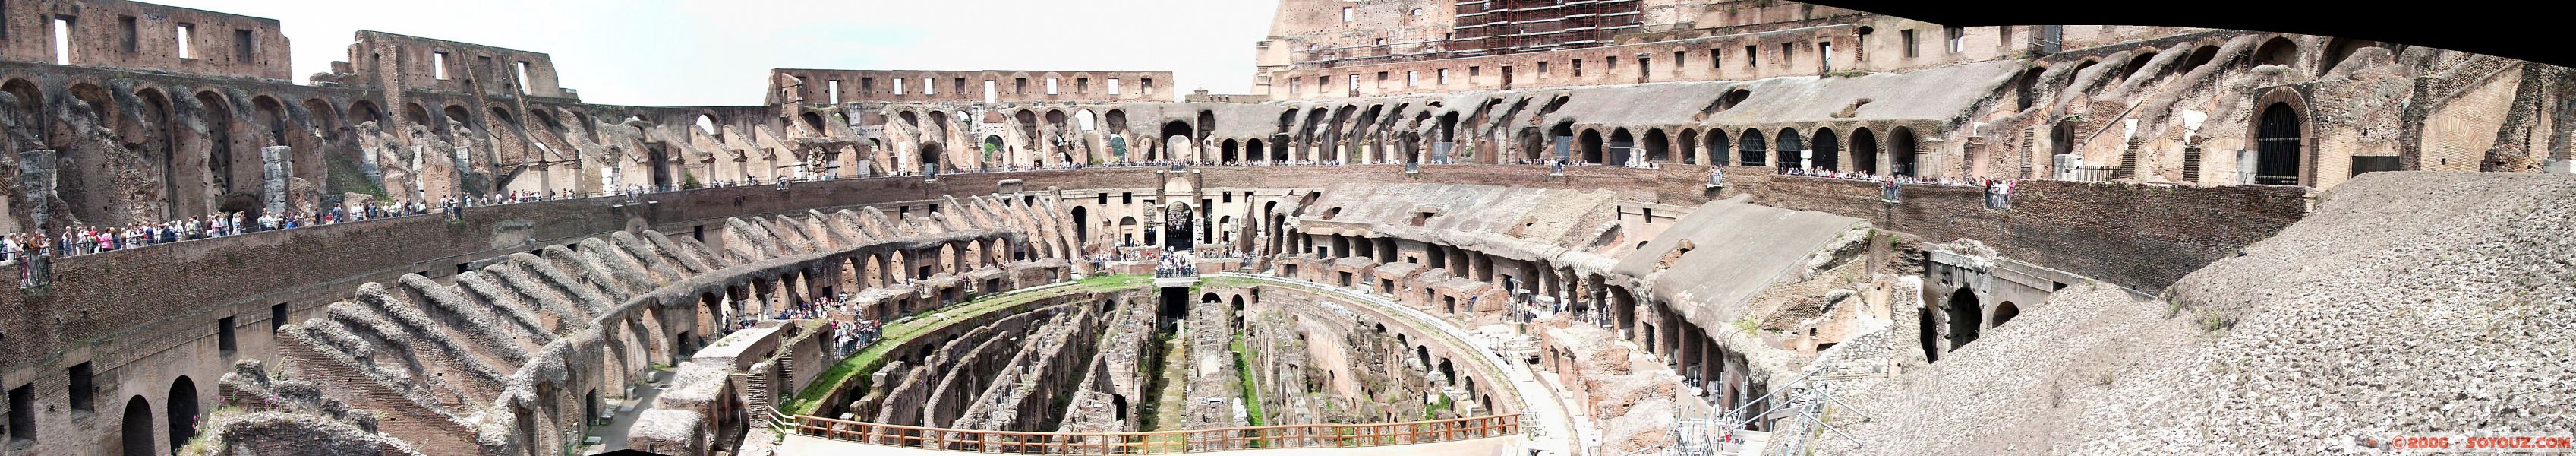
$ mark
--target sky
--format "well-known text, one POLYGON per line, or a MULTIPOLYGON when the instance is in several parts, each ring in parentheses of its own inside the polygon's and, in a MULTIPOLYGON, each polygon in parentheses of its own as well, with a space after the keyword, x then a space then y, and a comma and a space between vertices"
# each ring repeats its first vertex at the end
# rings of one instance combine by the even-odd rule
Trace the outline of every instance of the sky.
POLYGON ((144 0, 155 3, 280 20, 292 47, 292 72, 296 83, 346 58, 355 31, 362 29, 480 44, 550 54, 563 87, 575 89, 585 102, 626 105, 755 105, 761 103, 769 68, 912 70, 1171 70, 1181 93, 1203 88, 1215 93, 1246 93, 1253 79, 1254 47, 1267 33, 1278 0, 492 0, 144 0))

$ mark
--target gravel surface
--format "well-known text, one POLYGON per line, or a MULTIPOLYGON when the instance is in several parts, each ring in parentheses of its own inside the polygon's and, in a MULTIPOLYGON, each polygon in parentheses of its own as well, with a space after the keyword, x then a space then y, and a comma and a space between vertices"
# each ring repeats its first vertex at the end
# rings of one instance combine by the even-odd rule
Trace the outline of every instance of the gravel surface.
POLYGON ((2072 287, 1935 364, 1844 399, 1874 420, 1837 415, 1835 420, 1867 445, 1827 447, 1823 454, 2330 454, 2378 452, 2355 447, 2356 438, 2394 433, 2531 432, 2565 435, 2576 423, 2576 273, 2576 177, 2561 175, 2407 172, 2366 174, 2327 193, 2311 217, 2187 277, 2175 285, 2170 303, 2130 301, 2104 289, 2072 287))

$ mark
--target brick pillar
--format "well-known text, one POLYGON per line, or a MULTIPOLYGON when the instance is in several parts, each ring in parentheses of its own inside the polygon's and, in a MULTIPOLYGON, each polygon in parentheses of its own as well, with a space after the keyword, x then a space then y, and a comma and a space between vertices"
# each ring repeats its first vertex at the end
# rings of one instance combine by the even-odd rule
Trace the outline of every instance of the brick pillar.
POLYGON ((261 149, 261 158, 263 175, 262 182, 263 199, 267 206, 265 210, 272 214, 286 214, 288 209, 288 200, 289 180, 291 176, 291 146, 269 146, 261 149))

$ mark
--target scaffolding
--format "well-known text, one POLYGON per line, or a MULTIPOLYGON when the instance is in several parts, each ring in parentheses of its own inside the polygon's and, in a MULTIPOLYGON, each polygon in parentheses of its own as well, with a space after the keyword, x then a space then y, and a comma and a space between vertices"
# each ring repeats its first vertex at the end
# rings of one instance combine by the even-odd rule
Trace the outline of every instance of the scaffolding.
POLYGON ((1618 31, 1643 27, 1640 0, 1475 0, 1457 2, 1456 22, 1448 48, 1450 58, 1550 50, 1572 49, 1608 45, 1618 31))

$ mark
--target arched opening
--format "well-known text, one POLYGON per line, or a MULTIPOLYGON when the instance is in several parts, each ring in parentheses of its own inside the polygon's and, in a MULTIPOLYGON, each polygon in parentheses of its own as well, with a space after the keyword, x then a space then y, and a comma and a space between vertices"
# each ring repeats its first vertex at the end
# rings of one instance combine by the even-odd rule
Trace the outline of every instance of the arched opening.
POLYGON ((2300 185, 2302 173, 2300 159, 2303 139, 2303 128, 2299 113, 2286 102, 2276 102, 2264 108, 2258 126, 2256 171, 2253 183, 2265 185, 2300 185))
POLYGON ((2073 153, 2072 120, 2065 120, 2057 123, 2051 130, 2049 135, 2052 155, 2067 155, 2073 153))
POLYGON ((2295 62, 2298 52, 2298 45, 2288 38, 2275 36, 2266 41, 2256 49, 2252 55, 2254 65, 2275 65, 2288 66, 2295 62))
POLYGON ((1853 132, 1851 140, 1852 155, 1853 159, 1852 169, 1857 172, 1874 174, 1878 172, 1879 156, 1879 144, 1873 132, 1867 128, 1859 128, 1853 132))
POLYGON ((178 140, 172 129, 172 106, 169 99, 156 89, 137 90, 136 95, 143 103, 146 138, 143 156, 154 173, 161 177, 165 218, 177 214, 202 214, 204 201, 201 187, 193 186, 183 193, 177 168, 178 140))
POLYGON ((1950 350, 1956 350, 1973 341, 1978 337, 1978 332, 1983 325, 1982 309, 1972 289, 1963 287, 1950 294, 1946 311, 1949 322, 1949 330, 1951 343, 1950 350))
POLYGON ((1706 137, 1704 143, 1708 147, 1705 155, 1707 164, 1720 167, 1726 166, 1733 160, 1734 148, 1727 133, 1721 129, 1713 128, 1705 133, 1706 137))
POLYGON ((1119 230, 1122 245, 1132 246, 1136 245, 1138 233, 1136 231, 1138 223, 1134 217, 1121 217, 1119 224, 1119 230))
POLYGON ((1741 135, 1741 141, 1738 152, 1738 165, 1745 166, 1764 166, 1769 164, 1766 141, 1763 134, 1757 130, 1747 129, 1741 135))
POLYGON ((130 398, 123 412, 121 434, 121 454, 125 456, 154 456, 157 451, 154 446, 155 438, 150 407, 145 397, 138 395, 130 398))
POLYGON ((1238 329, 1245 327, 1245 301, 1241 295, 1231 297, 1230 302, 1232 310, 1233 319, 1233 326, 1238 329))
POLYGON ((2010 301, 2005 301, 1998 304, 1993 312, 1992 325, 1998 327, 2006 323, 2017 316, 2019 311, 2016 305, 2010 301))
POLYGON ((1631 156, 1636 153, 1636 144, 1634 136, 1627 129, 1622 128, 1613 130, 1607 150, 1608 155, 1602 164, 1625 165, 1632 161, 1631 156))
POLYGON ((1247 161, 1262 160, 1276 160, 1269 156, 1262 140, 1258 139, 1250 139, 1246 141, 1246 152, 1244 156, 1247 161))
POLYGON ((1892 132, 1889 142, 1891 172, 1896 175, 1903 176, 1918 176, 1916 143, 1914 135, 1910 129, 1905 127, 1898 127, 1892 132))
POLYGON ((1176 120, 1165 123, 1157 138, 1163 138, 1160 157, 1149 157, 1149 159, 1184 161, 1195 159, 1196 155, 1191 150, 1195 140, 1190 136, 1194 130, 1188 123, 1176 120))
POLYGON ((979 156, 976 161, 979 163, 988 163, 1003 155, 1006 147, 1004 140, 997 135, 987 135, 980 143, 981 150, 979 156))
POLYGON ((197 391, 191 379, 185 376, 175 379, 168 393, 166 420, 167 424, 167 434, 170 438, 169 445, 173 454, 196 435, 200 414, 197 397, 197 391))
POLYGON ((1604 163, 1603 141, 1601 135, 1595 130, 1586 129, 1582 132, 1578 141, 1581 156, 1578 163, 1589 164, 1599 164, 1604 163))
POLYGON ((2205 45, 2195 49, 2187 58, 2179 71, 2187 73, 2213 61, 2220 47, 2214 45, 2205 45))
MULTIPOLYGON (((247 165, 239 162, 233 147, 231 107, 222 96, 211 90, 196 94, 197 100, 203 111, 199 114, 205 129, 209 152, 206 164, 215 188, 219 198, 226 198, 246 191, 258 181, 257 175, 261 170, 255 154, 249 154, 251 159, 247 165)), ((233 211, 226 207, 225 212, 233 211)))
POLYGON ((1232 163, 1238 161, 1238 150, 1240 143, 1235 139, 1230 138, 1223 141, 1220 148, 1221 153, 1220 158, 1220 163, 1232 163))
POLYGON ((944 168, 943 150, 941 144, 934 142, 925 142, 918 145, 919 162, 924 175, 934 175, 944 168))
MULTIPOLYGON (((475 124, 471 120, 471 116, 470 112, 460 105, 450 105, 443 109, 446 120, 469 130, 475 128, 475 124)), ((449 132, 452 134, 464 134, 468 132, 449 132)))
POLYGON ((1840 150, 1839 139, 1834 131, 1829 128, 1820 128, 1814 132, 1814 136, 1811 140, 1811 152, 1813 167, 1822 170, 1840 170, 1840 150))
POLYGON ((815 135, 826 137, 833 136, 834 129, 826 128, 824 120, 819 114, 811 112, 799 114, 799 118, 807 128, 811 129, 815 135))
POLYGON ((1087 209, 1081 206, 1077 206, 1071 209, 1071 213, 1074 223, 1075 237, 1074 242, 1080 244, 1088 242, 1088 218, 1087 209))
POLYGON ((2047 68, 2035 66, 2025 69, 2016 79, 2015 86, 2016 110, 2028 110, 2036 104, 2039 93, 2039 83, 2047 68))
POLYGON ((1796 130, 1789 128, 1783 128, 1777 135, 1778 162, 1777 167, 1783 170, 1796 169, 1802 169, 1808 166, 1802 137, 1796 130))

